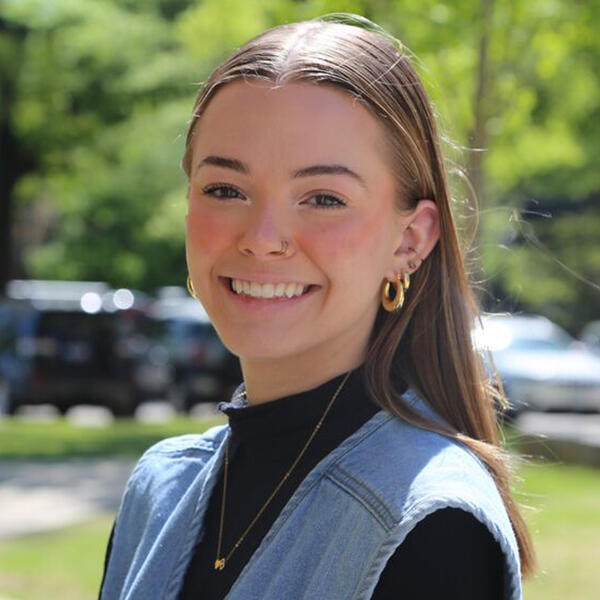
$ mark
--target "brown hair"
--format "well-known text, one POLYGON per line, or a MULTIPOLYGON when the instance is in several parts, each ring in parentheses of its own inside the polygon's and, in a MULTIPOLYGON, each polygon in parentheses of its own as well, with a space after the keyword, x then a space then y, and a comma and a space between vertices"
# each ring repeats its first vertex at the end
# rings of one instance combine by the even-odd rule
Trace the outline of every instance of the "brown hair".
POLYGON ((279 84, 299 81, 335 85, 362 102, 383 125, 396 167, 399 209, 412 208, 421 197, 436 201, 440 217, 440 240, 413 277, 402 312, 389 314, 380 307, 366 356, 365 369, 370 395, 382 408, 419 427, 440 433, 463 443, 484 461, 493 477, 504 502, 518 542, 523 576, 529 577, 536 571, 536 560, 532 540, 518 506, 511 494, 512 458, 500 445, 495 402, 507 406, 499 385, 494 387, 488 379, 480 356, 473 346, 471 332, 479 313, 479 307, 469 283, 451 208, 451 199, 444 161, 433 112, 423 86, 400 43, 371 22, 361 17, 346 15, 331 15, 314 20, 275 27, 249 41, 218 66, 203 86, 196 101, 187 136, 183 167, 189 178, 195 125, 211 99, 222 86, 237 79, 257 78, 279 84), (435 423, 415 412, 404 402, 395 382, 398 378, 411 384, 448 424, 448 428, 435 423))

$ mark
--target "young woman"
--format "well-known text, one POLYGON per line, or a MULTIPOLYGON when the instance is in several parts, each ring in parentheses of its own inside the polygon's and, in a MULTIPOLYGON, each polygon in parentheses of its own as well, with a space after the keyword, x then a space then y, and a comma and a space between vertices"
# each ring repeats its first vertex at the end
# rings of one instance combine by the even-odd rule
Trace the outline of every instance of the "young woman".
POLYGON ((495 406, 497 397, 470 339, 477 310, 468 282, 452 216, 447 179, 432 110, 422 86, 401 46, 372 23, 359 17, 339 16, 277 27, 248 42, 219 66, 205 83, 194 106, 183 164, 188 177, 187 255, 190 291, 202 302, 225 345, 240 358, 244 380, 230 402, 220 405, 230 423, 203 433, 163 441, 144 453, 129 481, 112 533, 101 598, 251 600, 432 598, 493 600, 522 598, 521 576, 534 571, 534 552, 526 526, 509 491, 509 461, 499 445, 495 406))

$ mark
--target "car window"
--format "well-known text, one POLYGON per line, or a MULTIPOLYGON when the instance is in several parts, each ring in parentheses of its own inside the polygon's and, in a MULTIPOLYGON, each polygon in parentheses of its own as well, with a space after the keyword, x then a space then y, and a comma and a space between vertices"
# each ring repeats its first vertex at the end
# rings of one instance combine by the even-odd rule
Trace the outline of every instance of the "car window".
POLYGON ((50 337, 62 341, 81 341, 85 340, 94 341, 104 336, 113 337, 116 332, 116 321, 111 314, 88 314, 81 312, 49 312, 41 313, 37 333, 38 337, 50 337))

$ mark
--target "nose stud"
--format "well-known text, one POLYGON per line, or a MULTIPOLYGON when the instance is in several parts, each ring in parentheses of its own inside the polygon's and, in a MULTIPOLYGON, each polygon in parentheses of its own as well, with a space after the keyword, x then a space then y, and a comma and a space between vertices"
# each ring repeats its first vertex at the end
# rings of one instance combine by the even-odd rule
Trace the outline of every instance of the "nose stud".
POLYGON ((282 256, 286 254, 288 250, 289 246, 289 244, 287 240, 282 240, 281 242, 282 246, 280 250, 273 253, 278 256, 282 256))

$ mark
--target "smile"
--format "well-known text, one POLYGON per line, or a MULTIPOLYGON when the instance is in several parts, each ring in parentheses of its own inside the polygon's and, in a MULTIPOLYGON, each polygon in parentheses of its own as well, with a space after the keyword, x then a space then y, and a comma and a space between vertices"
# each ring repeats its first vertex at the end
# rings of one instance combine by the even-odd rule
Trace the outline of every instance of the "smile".
POLYGON ((289 298, 301 296, 309 291, 312 286, 294 282, 286 283, 282 282, 278 283, 261 283, 254 281, 245 280, 233 278, 227 278, 229 285, 231 291, 239 295, 244 295, 256 298, 263 298, 267 299, 276 298, 289 298))
POLYGON ((220 276, 219 279, 224 288, 238 307, 245 310, 267 310, 294 306, 298 303, 303 303, 316 292, 321 289, 320 285, 295 282, 275 282, 263 283, 249 280, 220 276))

